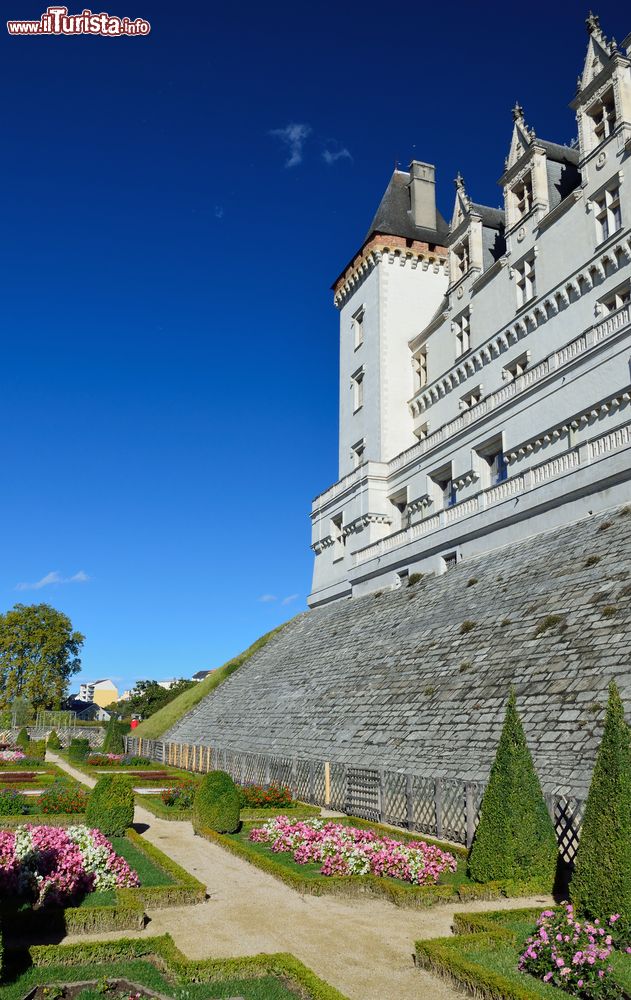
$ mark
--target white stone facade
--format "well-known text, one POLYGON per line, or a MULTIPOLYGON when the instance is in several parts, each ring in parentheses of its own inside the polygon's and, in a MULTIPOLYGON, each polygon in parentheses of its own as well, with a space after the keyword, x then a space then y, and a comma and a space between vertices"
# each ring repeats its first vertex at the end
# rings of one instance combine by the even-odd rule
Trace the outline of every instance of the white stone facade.
POLYGON ((314 500, 311 517, 315 564, 310 606, 395 585, 411 572, 444 572, 457 560, 572 521, 631 498, 631 34, 620 47, 603 35, 597 18, 589 16, 587 57, 573 105, 578 120, 578 144, 569 148, 539 139, 516 105, 510 148, 502 177, 505 212, 474 204, 458 176, 454 212, 448 231, 433 207, 433 167, 414 162, 408 174, 397 170, 362 249, 333 287, 340 316, 340 480, 314 500), (407 198, 407 222, 401 215, 402 198, 407 198))

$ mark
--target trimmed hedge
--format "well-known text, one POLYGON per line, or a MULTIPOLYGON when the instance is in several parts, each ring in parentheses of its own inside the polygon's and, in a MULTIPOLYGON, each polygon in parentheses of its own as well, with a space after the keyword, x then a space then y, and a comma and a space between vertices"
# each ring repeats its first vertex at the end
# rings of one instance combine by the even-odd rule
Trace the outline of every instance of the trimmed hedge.
POLYGON ((47 746, 51 751, 56 752, 62 749, 62 744, 59 736, 55 730, 52 730, 49 735, 47 742, 47 746))
POLYGON ((86 811, 86 825, 99 828, 107 836, 122 836, 133 823, 135 802, 132 782, 127 776, 119 775, 105 775, 98 780, 94 788, 90 794, 86 811))
POLYGON ((631 939, 631 749, 630 730, 625 720, 622 702, 616 684, 611 682, 603 734, 597 755, 586 805, 574 874, 570 886, 571 898, 578 911, 603 922, 613 913, 619 913, 621 918, 616 927, 616 934, 631 939))
POLYGON ((70 743, 68 750, 68 758, 71 763, 82 763, 87 757, 90 751, 90 742, 88 738, 73 738, 70 743))
POLYGON ((230 775, 223 771, 212 771, 203 777, 196 792, 193 803, 192 818, 193 827, 196 833, 209 828, 219 833, 233 833, 239 828, 240 816, 240 804, 239 793, 235 784, 230 775))
POLYGON ((19 732, 16 738, 15 742, 16 746, 20 747, 26 753, 29 749, 30 738, 27 729, 23 727, 19 732))
POLYGON ((537 880, 550 892, 553 886, 559 857, 554 826, 550 818, 517 710, 514 691, 510 691, 504 723, 494 762, 482 801, 480 819, 470 853, 468 868, 470 876, 478 882, 508 879, 522 881, 537 880))
POLYGON ((127 838, 140 850, 144 853, 153 864, 159 867, 175 880, 172 885, 139 887, 132 891, 138 893, 145 904, 151 908, 157 908, 193 904, 205 901, 207 893, 207 887, 150 842, 145 839, 133 829, 129 829, 126 834, 127 838))
POLYGON ((166 972, 170 978, 181 983, 218 983, 234 979, 253 980, 268 975, 282 978, 301 1000, 348 1000, 343 994, 322 980, 292 955, 285 953, 250 956, 228 959, 187 960, 169 935, 140 938, 131 938, 110 942, 81 943, 72 945, 45 945, 33 946, 28 950, 33 967, 37 969, 79 965, 105 966, 124 961, 147 959, 166 972))
POLYGON ((27 746, 29 759, 36 760, 40 760, 44 763, 46 752, 46 742, 45 738, 40 740, 31 740, 27 746))
POLYGON ((125 743, 124 738, 129 732, 129 728, 128 724, 119 721, 111 717, 108 723, 102 749, 102 753, 108 753, 125 754, 125 743))
MULTIPOLYGON (((299 805, 287 810, 281 808, 260 810, 248 809, 241 809, 240 818, 241 822, 260 821, 265 821, 277 815, 286 814, 294 820, 310 819, 320 817, 321 813, 321 808, 300 803, 299 805)), ((159 796, 142 795, 137 797, 137 803, 155 815, 156 817, 170 821, 190 821, 192 817, 192 809, 177 809, 166 806, 159 796)))

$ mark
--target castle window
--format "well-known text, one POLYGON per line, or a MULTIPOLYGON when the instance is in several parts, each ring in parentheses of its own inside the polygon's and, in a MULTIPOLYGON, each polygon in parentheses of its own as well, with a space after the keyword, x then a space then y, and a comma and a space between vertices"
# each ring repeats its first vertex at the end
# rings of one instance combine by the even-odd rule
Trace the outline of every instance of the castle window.
POLYGON ((413 362, 416 375, 416 392, 426 386, 428 380, 427 365, 427 349, 425 348, 414 356, 413 362))
POLYGON ((608 296, 601 300, 602 311, 606 315, 613 312, 627 304, 631 301, 631 286, 627 283, 621 286, 608 296))
POLYGON ((518 308, 520 308, 532 299, 536 294, 535 267, 534 255, 526 258, 514 268, 515 273, 517 293, 517 300, 518 308))
POLYGON ((363 328, 365 312, 363 305, 361 308, 356 311, 351 320, 354 340, 354 348, 356 349, 360 347, 363 342, 364 336, 363 328))
POLYGON ((620 196, 620 187, 614 186, 594 198, 594 209, 597 231, 597 242, 601 243, 622 227, 620 196))
POLYGON ((460 403, 460 410, 467 410, 478 404, 481 400, 482 396, 482 387, 480 385, 474 389, 469 391, 469 393, 461 398, 460 403))
POLYGON ((459 280, 468 272, 470 266, 469 245, 469 240, 466 238, 453 248, 454 274, 453 278, 456 283, 459 280))
POLYGON ((415 429, 414 432, 415 435, 419 441, 423 440, 427 438, 429 433, 429 424, 426 422, 415 429))
POLYGON ((363 465, 365 450, 365 442, 363 438, 351 447, 351 452, 353 468, 358 468, 362 463, 363 465))
POLYGON ((343 532, 343 514, 339 514, 331 519, 331 535, 333 539, 333 560, 335 561, 344 557, 345 540, 343 532))
POLYGON ((438 501, 442 504, 443 510, 456 504, 457 500, 456 488, 452 480, 452 473, 451 464, 450 464, 431 474, 430 478, 435 485, 438 501))
POLYGON ((527 215, 531 210, 533 203, 533 195, 532 176, 530 170, 526 175, 512 190, 515 213, 515 221, 527 215))
POLYGON ((395 524, 397 525, 396 530, 406 530, 410 525, 411 515, 408 506, 407 487, 396 494, 389 497, 390 502, 396 510, 395 524))
POLYGON ((485 489, 498 484, 506 480, 508 475, 507 463, 504 455, 501 435, 485 443, 476 449, 481 478, 481 487, 485 489))
POLYGON ((470 314, 469 310, 465 310, 453 323, 457 345, 456 355, 459 356, 467 352, 470 348, 470 314))
POLYGON ((588 116, 591 120, 594 140, 594 144, 597 145, 609 138, 616 126, 616 113, 614 92, 612 86, 587 111, 588 116))
POLYGON ((530 352, 526 352, 516 358, 503 367, 502 376, 505 381, 511 381, 523 374, 527 367, 530 355, 530 352))
POLYGON ((361 368, 351 376, 351 385, 353 393, 353 412, 356 412, 362 408, 364 399, 364 370, 361 368))

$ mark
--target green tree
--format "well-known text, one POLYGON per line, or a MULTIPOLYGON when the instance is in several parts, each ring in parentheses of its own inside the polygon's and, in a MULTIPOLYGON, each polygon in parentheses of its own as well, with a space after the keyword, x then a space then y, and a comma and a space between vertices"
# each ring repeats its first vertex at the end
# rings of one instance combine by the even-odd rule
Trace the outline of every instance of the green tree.
POLYGON ((128 720, 133 715, 139 715, 144 719, 149 717, 171 701, 182 692, 194 686, 195 682, 183 679, 174 682, 171 687, 167 689, 161 686, 157 681, 151 680, 138 681, 133 689, 129 698, 124 701, 120 701, 106 707, 108 711, 113 711, 128 720))
POLYGON ((603 733, 594 768, 586 805, 575 869, 570 888, 572 901, 579 911, 593 918, 605 920, 615 912, 621 915, 619 930, 626 937, 631 937, 631 740, 629 727, 625 721, 623 705, 616 684, 611 682, 603 733))
POLYGON ((70 620, 66 615, 47 604, 30 605, 16 604, 13 608, 0 616, 0 708, 8 706, 17 698, 26 698, 35 710, 58 708, 67 691, 69 680, 81 667, 80 653, 85 637, 73 628, 70 620))
POLYGON ((515 695, 511 690, 507 706, 504 724, 488 783, 482 800, 480 819, 469 857, 469 873, 478 882, 511 879, 522 881, 536 880, 543 889, 551 889, 555 880, 558 852, 554 828, 548 812, 517 710, 515 695))

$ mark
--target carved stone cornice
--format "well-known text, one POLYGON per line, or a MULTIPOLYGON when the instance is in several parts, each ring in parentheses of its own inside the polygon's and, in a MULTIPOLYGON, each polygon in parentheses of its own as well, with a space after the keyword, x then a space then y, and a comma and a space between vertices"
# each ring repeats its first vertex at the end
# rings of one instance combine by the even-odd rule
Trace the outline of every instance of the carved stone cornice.
POLYGON ((421 241, 409 241, 402 237, 377 234, 369 240, 333 285, 335 305, 339 308, 355 288, 376 265, 385 258, 392 264, 396 259, 400 264, 416 268, 420 263, 426 270, 431 264, 436 272, 445 265, 447 258, 447 248, 440 246, 433 246, 421 241))
POLYGON ((392 519, 385 514, 373 513, 366 513, 356 518, 344 526, 342 532, 343 536, 347 537, 352 534, 362 530, 370 524, 386 524, 388 525, 392 523, 392 519))

